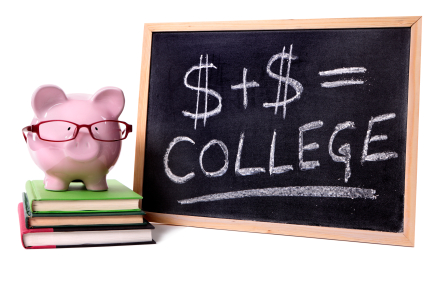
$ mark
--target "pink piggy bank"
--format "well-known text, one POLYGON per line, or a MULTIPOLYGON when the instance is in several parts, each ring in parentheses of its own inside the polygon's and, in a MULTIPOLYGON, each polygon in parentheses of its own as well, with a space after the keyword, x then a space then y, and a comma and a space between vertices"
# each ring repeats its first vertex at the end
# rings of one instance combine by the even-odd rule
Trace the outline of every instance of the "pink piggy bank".
POLYGON ((106 176, 118 160, 121 147, 121 140, 125 139, 132 129, 131 125, 117 120, 124 107, 125 101, 123 93, 120 89, 112 87, 102 88, 93 95, 81 94, 72 94, 66 95, 59 87, 52 85, 44 85, 37 89, 32 97, 32 105, 35 115, 30 126, 23 128, 24 137, 27 141, 29 152, 34 161, 45 173, 44 183, 47 190, 60 191, 67 190, 71 181, 82 180, 88 190, 98 191, 107 190, 106 176))

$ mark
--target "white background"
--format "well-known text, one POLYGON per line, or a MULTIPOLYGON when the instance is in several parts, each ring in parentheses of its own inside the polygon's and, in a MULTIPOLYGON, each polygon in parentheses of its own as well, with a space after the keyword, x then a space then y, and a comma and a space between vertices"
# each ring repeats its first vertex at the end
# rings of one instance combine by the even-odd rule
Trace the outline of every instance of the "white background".
MULTIPOLYGON (((412 248, 305 238, 184 227, 158 226, 154 233, 157 245, 46 250, 24 250, 20 243, 17 209, 27 179, 43 179, 43 173, 31 160, 20 131, 22 127, 30 124, 33 114, 30 103, 33 91, 42 84, 56 84, 67 93, 93 93, 102 87, 110 85, 122 88, 126 96, 126 106, 120 119, 136 126, 140 68, 142 51, 143 24, 151 22, 215 21, 396 16, 424 16, 423 1, 300 1, 218 1, 74 1, 0 1, 0 74, 1 92, 0 113, 1 145, 0 256, 0 280, 6 281, 139 281, 277 281, 425 281, 425 198, 424 151, 425 117, 423 106, 420 119, 416 235, 416 246, 412 248)), ((132 188, 136 136, 133 132, 125 142, 119 161, 108 177, 117 179, 132 188)), ((422 89, 425 87, 422 74, 422 89)))

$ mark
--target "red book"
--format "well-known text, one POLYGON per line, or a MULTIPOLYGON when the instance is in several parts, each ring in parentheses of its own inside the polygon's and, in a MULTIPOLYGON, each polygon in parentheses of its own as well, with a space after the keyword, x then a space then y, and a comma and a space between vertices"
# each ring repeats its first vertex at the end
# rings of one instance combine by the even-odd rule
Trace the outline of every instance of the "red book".
POLYGON ((90 227, 69 227, 47 228, 37 228, 27 229, 25 223, 25 217, 23 207, 23 203, 18 203, 18 212, 20 225, 20 229, 22 245, 27 249, 52 248, 88 247, 111 246, 129 245, 150 244, 156 244, 152 237, 152 229, 155 229, 149 222, 145 225, 127 225, 112 227, 108 226, 90 227))

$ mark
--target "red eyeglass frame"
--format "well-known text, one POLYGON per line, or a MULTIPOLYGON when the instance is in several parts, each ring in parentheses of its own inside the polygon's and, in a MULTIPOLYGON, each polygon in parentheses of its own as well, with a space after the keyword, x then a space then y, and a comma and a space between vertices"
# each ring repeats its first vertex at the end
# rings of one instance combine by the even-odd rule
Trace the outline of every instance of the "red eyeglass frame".
POLYGON ((24 131, 36 133, 39 138, 44 141, 53 142, 65 142, 73 140, 76 138, 79 132, 80 128, 87 128, 92 138, 98 141, 107 142, 114 142, 126 139, 129 133, 132 132, 132 125, 126 123, 126 122, 114 120, 106 120, 98 121, 94 123, 90 124, 84 124, 80 125, 73 122, 68 121, 64 120, 50 120, 46 121, 43 121, 37 124, 24 127, 22 130, 23 135, 26 142, 27 142, 27 138, 24 131), (39 133, 39 126, 42 124, 50 122, 54 122, 55 121, 67 122, 76 126, 76 131, 73 138, 71 139, 58 141, 48 140, 41 137, 39 133), (110 121, 124 124, 126 126, 126 130, 125 136, 120 139, 116 140, 103 140, 96 138, 93 134, 91 130, 91 126, 95 125, 95 124, 103 122, 108 122, 106 121, 110 121))

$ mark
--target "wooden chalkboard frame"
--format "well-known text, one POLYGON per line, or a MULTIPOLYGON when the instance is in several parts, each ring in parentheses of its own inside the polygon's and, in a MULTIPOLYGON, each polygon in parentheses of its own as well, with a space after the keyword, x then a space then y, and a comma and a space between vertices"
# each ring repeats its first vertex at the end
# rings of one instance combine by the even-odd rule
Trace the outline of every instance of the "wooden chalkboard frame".
POLYGON ((404 225, 403 233, 397 233, 337 228, 309 226, 275 223, 180 215, 156 213, 147 211, 146 219, 150 221, 167 224, 253 232, 330 239, 407 246, 414 246, 415 234, 415 220, 416 198, 418 134, 420 79, 420 61, 422 17, 388 17, 386 18, 364 18, 330 19, 290 20, 251 21, 221 22, 177 23, 159 23, 145 24, 144 29, 142 61, 138 110, 137 134, 134 171, 134 189, 137 193, 142 194, 145 153, 145 147, 151 58, 152 34, 156 32, 212 31, 270 30, 331 29, 364 28, 411 27, 408 103, 406 157, 405 182, 404 225))

